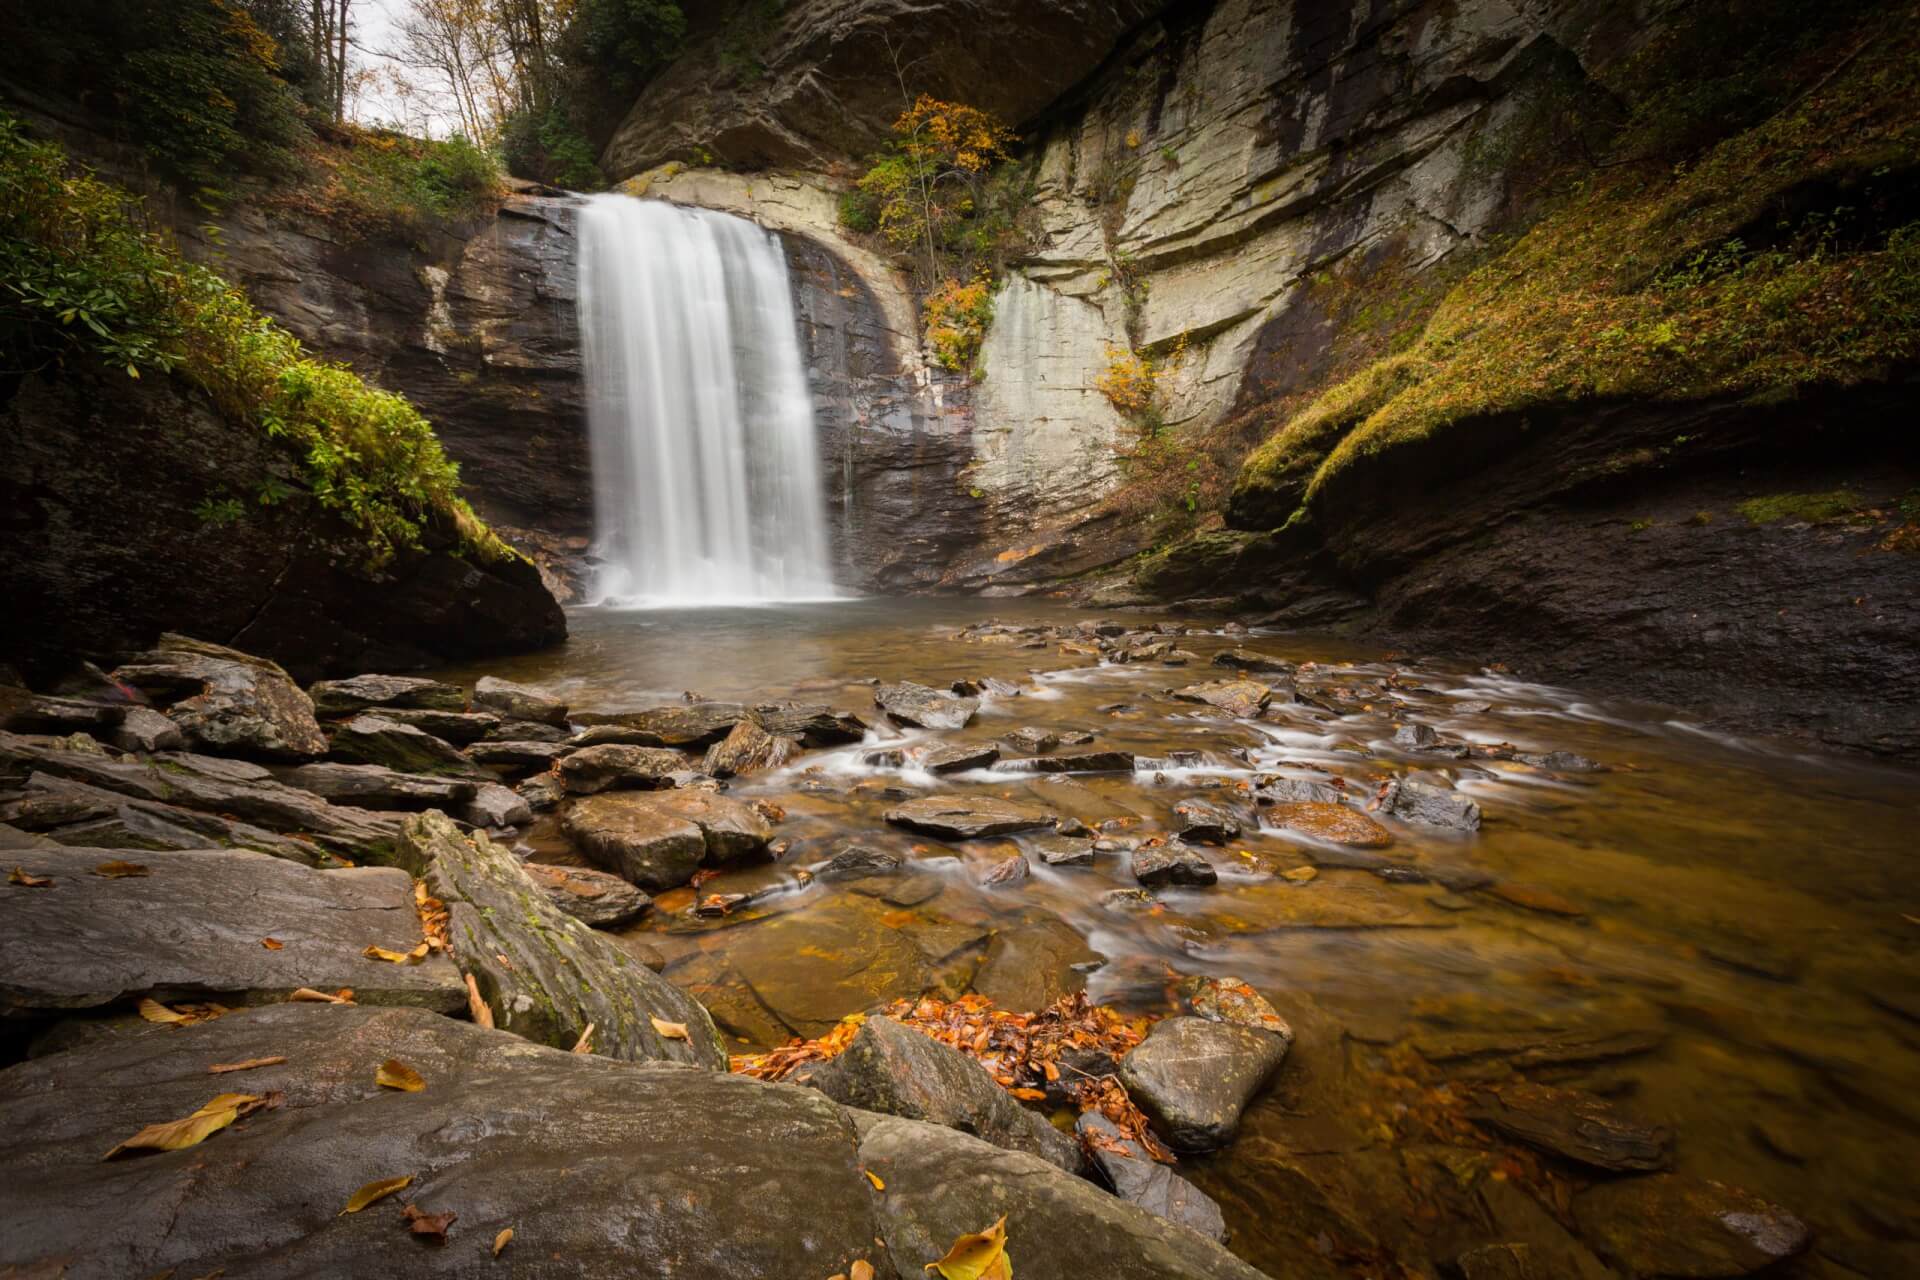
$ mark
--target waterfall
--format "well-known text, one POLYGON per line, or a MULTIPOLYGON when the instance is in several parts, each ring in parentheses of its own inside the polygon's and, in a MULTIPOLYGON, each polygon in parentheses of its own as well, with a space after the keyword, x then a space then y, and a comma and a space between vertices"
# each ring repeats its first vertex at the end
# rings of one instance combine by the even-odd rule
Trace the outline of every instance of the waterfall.
POLYGON ((595 603, 624 606, 817 599, 834 596, 811 402, 784 255, 776 237, 750 222, 728 215, 613 194, 588 197, 580 215, 580 312, 594 480, 598 570, 591 595, 595 603))

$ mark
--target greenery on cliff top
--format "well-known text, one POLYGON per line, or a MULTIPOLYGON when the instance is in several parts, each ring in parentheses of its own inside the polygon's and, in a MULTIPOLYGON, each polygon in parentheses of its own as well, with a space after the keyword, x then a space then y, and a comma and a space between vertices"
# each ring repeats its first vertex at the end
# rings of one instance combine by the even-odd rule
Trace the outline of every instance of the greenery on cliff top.
MULTIPOLYGON (((0 348, 11 370, 31 373, 82 351, 137 379, 146 371, 173 374, 205 392, 217 407, 235 420, 254 423, 290 450, 314 499, 344 516, 365 535, 370 564, 377 567, 402 549, 420 548, 427 523, 440 520, 457 532, 465 549, 492 560, 513 555, 458 496, 458 468, 443 452, 428 422, 401 396, 371 388, 346 367, 309 358, 294 338, 253 308, 243 293, 206 268, 187 261, 144 222, 140 201, 70 165, 59 146, 25 138, 14 119, 0 112, 0 348)), ((284 501, 283 493, 262 492, 261 503, 284 501)))
POLYGON ((1378 361, 1307 406, 1250 455, 1234 491, 1235 523, 1271 526, 1302 510, 1340 470, 1471 419, 1601 398, 1686 399, 1783 392, 1811 383, 1853 381, 1920 356, 1920 210, 1914 198, 1920 153, 1920 40, 1910 14, 1857 29, 1821 75, 1765 118, 1671 169, 1632 164, 1594 170, 1561 195, 1530 230, 1451 289, 1411 347, 1378 361))

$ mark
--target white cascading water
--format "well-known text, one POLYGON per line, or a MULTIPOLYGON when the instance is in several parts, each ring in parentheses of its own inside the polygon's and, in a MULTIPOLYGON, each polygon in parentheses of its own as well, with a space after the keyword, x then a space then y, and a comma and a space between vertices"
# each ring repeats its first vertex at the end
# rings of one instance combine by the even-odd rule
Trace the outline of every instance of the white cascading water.
POLYGON ((776 238, 755 224, 729 215, 612 194, 588 197, 579 218, 580 309, 596 504, 594 603, 618 606, 762 603, 834 597, 811 400, 784 255, 776 238))

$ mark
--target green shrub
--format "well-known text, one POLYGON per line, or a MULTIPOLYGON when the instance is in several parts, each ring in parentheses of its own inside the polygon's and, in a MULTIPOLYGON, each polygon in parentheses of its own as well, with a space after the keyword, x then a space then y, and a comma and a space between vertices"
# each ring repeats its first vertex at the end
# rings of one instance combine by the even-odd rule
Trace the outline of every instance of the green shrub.
POLYGON ((327 144, 310 150, 307 179, 275 196, 276 203, 324 218, 360 233, 417 234, 433 221, 471 218, 490 212, 500 195, 501 167, 492 153, 459 136, 442 141, 418 139, 387 130, 348 126, 329 130, 327 144))
POLYGON ((607 185, 590 143, 574 126, 564 108, 555 106, 542 113, 525 108, 507 118, 502 129, 502 150, 508 172, 518 177, 578 191, 597 191, 607 185))
MULTIPOLYGON (((363 532, 373 567, 404 549, 420 547, 426 522, 439 519, 457 531, 465 547, 492 559, 512 554, 459 499, 457 467, 444 454, 429 424, 404 398, 370 387, 345 367, 314 360, 283 330, 213 271, 182 259, 160 234, 146 227, 141 202, 86 172, 71 170, 59 146, 26 139, 12 118, 0 112, 0 349, 13 369, 41 369, 77 353, 93 354, 136 379, 145 371, 175 374, 200 389, 231 419, 255 423, 292 452, 304 484, 322 505, 338 511, 363 532)), ((234 516, 229 500, 207 500, 200 518, 218 524, 234 516)))

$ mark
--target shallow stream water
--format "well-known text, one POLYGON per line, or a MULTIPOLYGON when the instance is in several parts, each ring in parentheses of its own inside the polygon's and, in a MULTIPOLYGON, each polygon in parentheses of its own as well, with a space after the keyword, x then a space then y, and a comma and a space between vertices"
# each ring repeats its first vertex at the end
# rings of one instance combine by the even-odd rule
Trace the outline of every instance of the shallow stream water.
MULTIPOLYGON (((1280 1083, 1252 1108, 1233 1147, 1179 1167, 1224 1204, 1237 1253, 1277 1274, 1428 1274, 1490 1216, 1559 1248, 1580 1176, 1497 1142, 1462 1119, 1472 1089, 1515 1072, 1604 1094, 1675 1131, 1675 1169, 1741 1186, 1790 1208, 1814 1227, 1822 1246, 1793 1275, 1909 1274, 1919 1233, 1910 1148, 1920 1124, 1920 834, 1920 776, 1860 761, 1706 731, 1670 709, 1607 703, 1501 673, 1292 634, 1228 633, 1211 621, 1129 612, 1102 616, 1028 602, 861 600, 815 605, 679 612, 575 611, 564 648, 486 665, 483 671, 547 688, 584 712, 636 709, 684 698, 829 703, 874 725, 863 745, 804 752, 787 767, 733 781, 730 793, 784 809, 779 860, 721 875, 699 891, 753 895, 726 918, 695 917, 692 891, 669 892, 624 939, 709 1005, 736 1053, 822 1033, 839 1017, 903 996, 976 990, 1009 1007, 1028 1008, 1083 985, 1096 1000, 1143 1013, 1165 1013, 1183 975, 1238 976, 1262 991, 1298 1036, 1280 1083), (1260 826, 1205 852, 1221 876, 1214 887, 1162 890, 1153 906, 1114 910, 1100 895, 1133 885, 1125 853, 1101 853, 1090 870, 1033 865, 1025 884, 988 890, 975 877, 1033 841, 1023 836, 949 843, 887 826, 882 811, 916 794, 977 791, 1035 801, 1114 837, 1172 832, 1176 802, 1212 797, 1254 812, 1247 790, 1255 776, 1336 774, 1364 787, 1415 769, 1445 776, 1481 806, 1484 826, 1470 835, 1388 821, 1392 846, 1363 852, 1260 826), (1022 727, 1091 732, 1095 746, 1140 756, 1135 773, 1038 776, 999 767, 943 777, 863 762, 880 748, 990 741, 1022 727), (1166 697, 1168 689, 1232 676, 1210 659, 1237 646, 1312 666, 1297 677, 1325 706, 1276 698, 1262 719, 1242 719, 1166 697), (1186 663, 1112 663, 1018 635, 959 639, 959 630, 992 616, 1012 624, 1173 623, 1186 663), (873 705, 872 681, 909 679, 937 687, 991 676, 1019 691, 985 698, 972 725, 950 732, 890 728, 873 705), (1579 753, 1606 771, 1570 772, 1493 759, 1462 761, 1393 745, 1397 727, 1427 724, 1447 740, 1579 753), (907 876, 827 885, 802 875, 850 841, 910 858, 907 876), (1483 1175, 1527 1187, 1544 1214, 1488 1196, 1483 1175)), ((525 837, 538 861, 576 860, 550 816, 525 837)))

